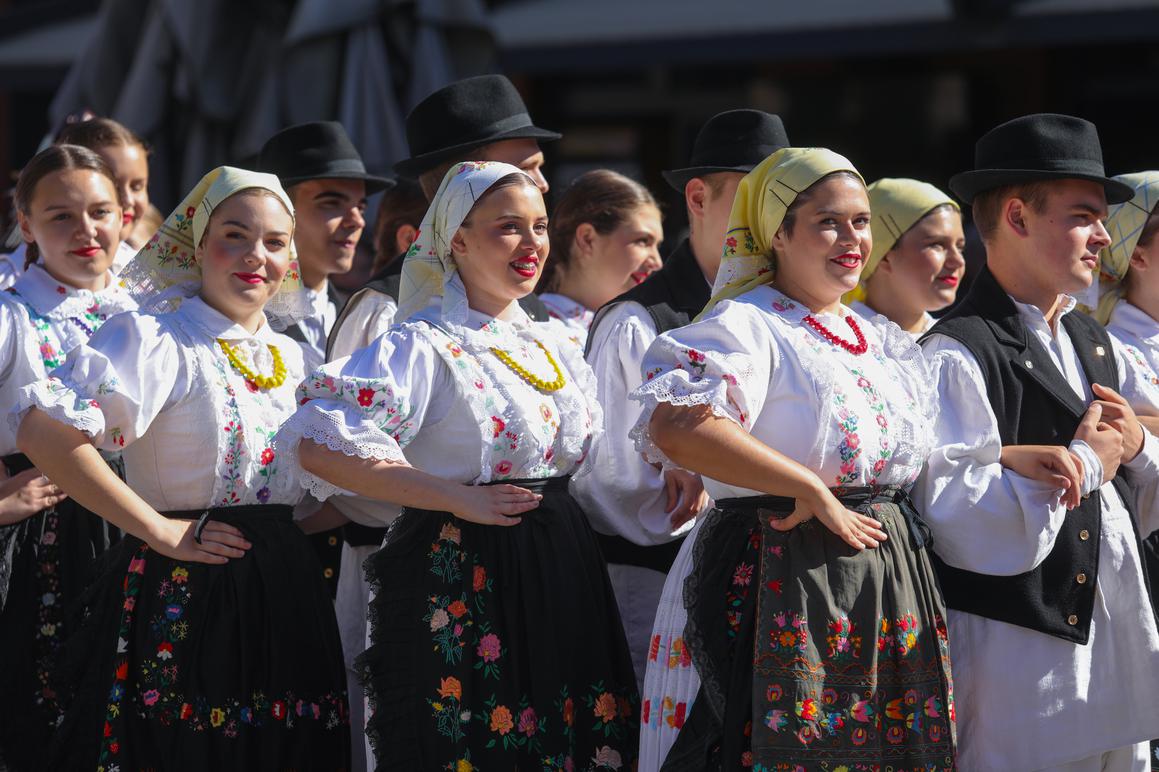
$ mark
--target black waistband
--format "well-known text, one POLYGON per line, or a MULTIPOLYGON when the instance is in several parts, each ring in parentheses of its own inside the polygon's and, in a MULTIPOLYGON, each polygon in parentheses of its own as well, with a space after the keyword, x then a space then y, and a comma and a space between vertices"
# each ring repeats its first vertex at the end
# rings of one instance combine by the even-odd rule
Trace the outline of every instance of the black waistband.
POLYGON ((292 523, 294 507, 289 505, 262 505, 258 504, 209 508, 205 509, 189 510, 166 511, 159 513, 170 519, 210 519, 231 520, 243 518, 257 518, 281 520, 292 523))
POLYGON ((607 535, 596 532, 596 536, 606 562, 610 564, 628 565, 650 569, 663 573, 669 573, 684 541, 684 536, 663 544, 651 546, 638 545, 619 535, 607 535))
MULTIPOLYGON (((830 490, 841 504, 851 510, 864 512, 873 504, 896 504, 906 520, 916 548, 931 547, 933 540, 930 530, 915 508, 906 490, 898 486, 858 486, 842 488, 834 488, 830 490)), ((750 512, 758 510, 767 510, 786 516, 796 508, 796 500, 790 497, 762 495, 720 499, 715 502, 716 509, 727 511, 750 512)))
POLYGON ((26 455, 19 453, 3 456, 2 461, 11 476, 35 467, 34 465, 26 455))
POLYGON ((528 478, 498 480, 482 484, 489 486, 508 484, 526 489, 538 494, 568 492, 571 475, 566 475, 557 477, 532 479, 528 478))
POLYGON ((372 546, 380 546, 387 531, 387 527, 372 527, 353 522, 349 522, 342 526, 342 533, 344 541, 351 546, 355 547, 372 546))
POLYGON ((194 540, 200 545, 202 533, 208 521, 212 519, 227 523, 234 523, 247 520, 264 519, 288 524, 293 522, 293 507, 289 505, 259 505, 224 506, 198 510, 165 511, 160 514, 171 519, 196 519, 197 523, 194 533, 194 540))

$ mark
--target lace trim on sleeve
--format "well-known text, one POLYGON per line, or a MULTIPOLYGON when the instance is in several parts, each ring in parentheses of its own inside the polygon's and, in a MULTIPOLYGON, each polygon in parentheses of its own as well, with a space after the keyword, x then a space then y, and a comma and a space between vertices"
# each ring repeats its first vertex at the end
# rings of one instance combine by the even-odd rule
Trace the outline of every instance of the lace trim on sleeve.
POLYGON ((105 419, 97 401, 81 395, 71 386, 52 376, 25 387, 20 391, 16 407, 6 416, 14 437, 26 413, 33 407, 38 408, 60 423, 74 427, 83 432, 99 446, 105 431, 105 419))
POLYGON ((313 474, 301 467, 298 446, 302 440, 310 440, 349 457, 404 464, 408 463, 397 441, 387 433, 365 422, 353 427, 347 424, 345 415, 341 407, 332 408, 318 401, 301 407, 280 429, 274 443, 276 453, 301 473, 300 484, 315 498, 322 502, 333 495, 357 495, 313 474))
POLYGON ((731 384, 727 381, 728 375, 718 378, 703 378, 696 381, 686 370, 676 369, 649 380, 632 394, 631 398, 643 404, 642 412, 636 424, 629 432, 629 437, 648 462, 661 464, 664 469, 681 468, 664 454, 651 438, 649 426, 654 412, 661 403, 687 407, 705 405, 710 407, 714 415, 731 420, 748 432, 747 417, 736 404, 730 394, 731 384))

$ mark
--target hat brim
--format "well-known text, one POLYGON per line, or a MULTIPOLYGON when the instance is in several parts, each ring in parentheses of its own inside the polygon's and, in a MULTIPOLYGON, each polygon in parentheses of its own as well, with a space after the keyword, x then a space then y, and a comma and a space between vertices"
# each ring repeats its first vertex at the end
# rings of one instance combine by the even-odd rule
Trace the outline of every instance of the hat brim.
POLYGON ((965 171, 953 176, 949 182, 950 189, 964 204, 971 204, 975 196, 986 191, 1005 186, 1029 182, 1071 179, 1085 180, 1098 183, 1103 186, 1108 204, 1120 204, 1130 200, 1134 195, 1134 189, 1129 185, 1103 176, 1064 171, 1055 171, 1008 169, 965 171))
MULTIPOLYGON (((532 125, 511 130, 411 157, 398 162, 392 168, 399 175, 412 179, 416 179, 425 172, 448 160, 453 160, 464 151, 500 141, 518 139, 534 139, 538 141, 556 141, 562 138, 562 134, 539 128, 532 125)), ((473 160, 487 160, 485 159, 469 159, 473 160)))
POLYGON ((688 181, 692 179, 714 173, 727 172, 734 172, 745 174, 750 173, 756 164, 736 166, 702 166, 662 171, 661 173, 666 182, 675 190, 682 193, 688 181))
POLYGON ((358 172, 328 172, 315 175, 309 175, 298 177, 279 177, 284 189, 310 180, 325 179, 361 180, 365 183, 368 196, 396 186, 397 180, 358 172))

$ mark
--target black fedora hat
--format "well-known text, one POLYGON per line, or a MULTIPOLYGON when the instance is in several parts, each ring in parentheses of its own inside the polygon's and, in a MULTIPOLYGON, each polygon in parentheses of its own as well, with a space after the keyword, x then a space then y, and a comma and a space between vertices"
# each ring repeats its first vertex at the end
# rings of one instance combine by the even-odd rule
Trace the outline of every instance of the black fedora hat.
POLYGON ((968 205, 977 194, 1003 186, 1036 181, 1071 179, 1089 180, 1103 185, 1108 204, 1117 204, 1130 200, 1135 192, 1130 186, 1108 178, 1105 173, 1100 142, 1095 124, 1083 119, 1062 114, 1040 113, 1020 117, 999 125, 982 136, 975 145, 975 169, 951 177, 949 185, 954 194, 968 205))
POLYGON ((360 155, 341 124, 332 120, 299 124, 283 129, 268 139, 260 151, 257 162, 258 170, 277 175, 285 187, 315 179, 350 179, 365 181, 367 195, 380 191, 394 183, 389 179, 369 174, 360 155))
POLYGON ((394 169, 398 174, 414 178, 448 160, 453 160, 464 151, 498 141, 515 139, 558 140, 563 135, 534 126, 522 99, 512 83, 503 75, 484 75, 456 81, 432 93, 415 106, 407 116, 406 129, 411 157, 395 164, 394 169))
POLYGON ((690 179, 717 172, 736 172, 747 173, 772 153, 791 145, 780 116, 752 109, 736 109, 717 114, 706 122, 695 139, 688 167, 661 172, 666 180, 676 191, 682 191, 690 179))

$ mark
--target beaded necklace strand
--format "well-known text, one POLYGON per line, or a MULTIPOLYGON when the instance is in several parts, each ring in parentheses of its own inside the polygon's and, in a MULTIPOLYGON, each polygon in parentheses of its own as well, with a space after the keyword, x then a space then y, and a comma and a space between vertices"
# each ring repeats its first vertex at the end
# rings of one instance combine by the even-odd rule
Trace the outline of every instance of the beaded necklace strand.
POLYGON ((217 339, 218 344, 226 356, 231 366, 247 380, 262 389, 272 389, 280 387, 286 380, 287 372, 280 353, 277 347, 271 344, 266 344, 273 358, 273 374, 269 376, 260 375, 246 365, 237 354, 235 348, 222 339, 217 339))
POLYGON ((810 314, 803 318, 804 323, 814 330, 829 343, 842 348, 854 355, 864 354, 868 348, 867 342, 859 326, 852 315, 846 315, 844 319, 855 335, 856 344, 841 338, 829 330, 818 320, 810 314))
POLYGON ((556 376, 553 381, 547 381, 534 375, 521 365, 507 352, 495 347, 490 348, 491 352, 509 369, 521 379, 536 389, 548 393, 560 390, 567 382, 558 364, 548 349, 537 339, 532 339, 537 347, 544 353, 556 376))

